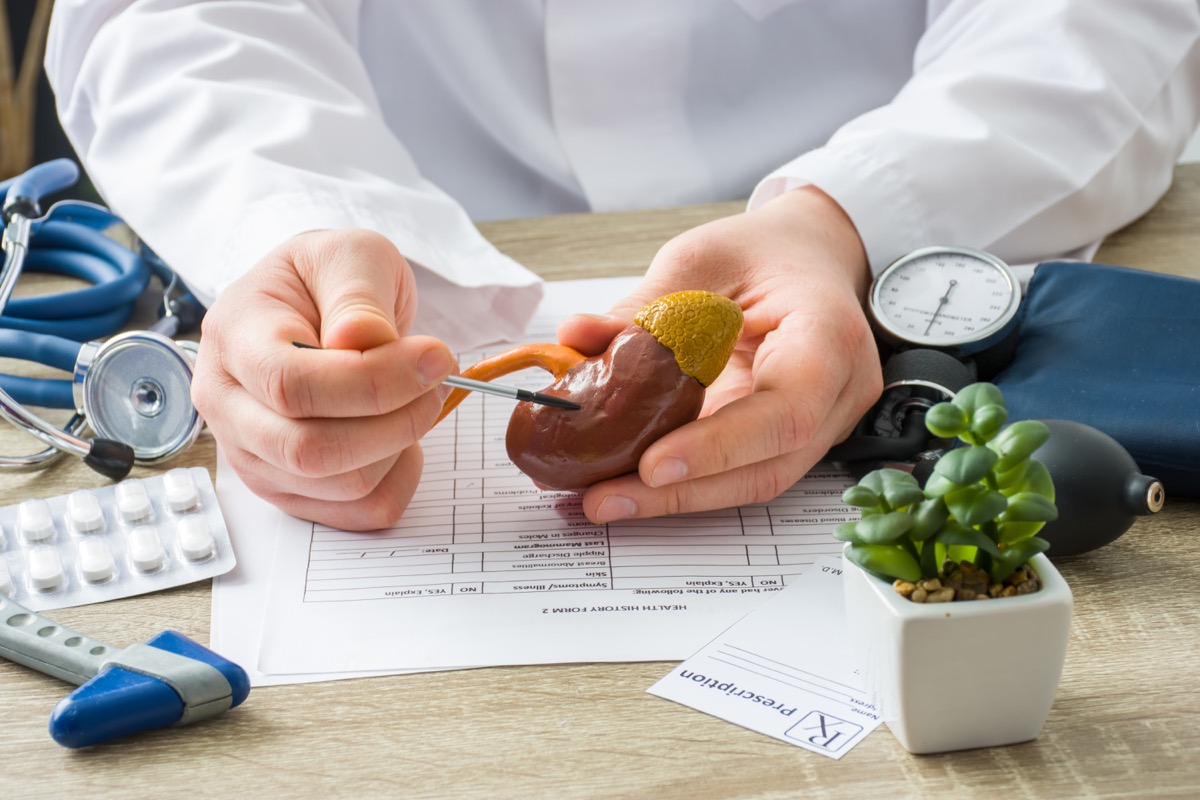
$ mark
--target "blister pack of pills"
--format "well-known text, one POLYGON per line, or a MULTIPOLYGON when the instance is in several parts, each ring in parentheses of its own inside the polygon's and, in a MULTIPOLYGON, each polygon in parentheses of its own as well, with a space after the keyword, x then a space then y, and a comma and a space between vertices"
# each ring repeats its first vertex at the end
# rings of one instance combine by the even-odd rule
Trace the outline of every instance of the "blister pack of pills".
POLYGON ((46 499, 33 498, 0 509, 0 592, 31 610, 39 611, 80 605, 155 591, 212 577, 229 571, 236 562, 223 516, 207 469, 197 467, 174 469, 152 477, 125 480, 119 483, 46 499))

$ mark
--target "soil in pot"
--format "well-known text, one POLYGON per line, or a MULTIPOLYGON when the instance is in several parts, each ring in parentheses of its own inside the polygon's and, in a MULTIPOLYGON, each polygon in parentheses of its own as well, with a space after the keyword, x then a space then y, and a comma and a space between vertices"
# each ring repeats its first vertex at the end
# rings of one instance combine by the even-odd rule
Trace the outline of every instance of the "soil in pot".
POLYGON ((1038 591, 1041 587, 1040 577, 1028 564, 1023 565, 1008 576, 1003 582, 992 583, 987 571, 970 562, 946 562, 939 577, 913 582, 896 579, 892 587, 900 595, 918 603, 930 603, 983 600, 1029 594, 1038 591))

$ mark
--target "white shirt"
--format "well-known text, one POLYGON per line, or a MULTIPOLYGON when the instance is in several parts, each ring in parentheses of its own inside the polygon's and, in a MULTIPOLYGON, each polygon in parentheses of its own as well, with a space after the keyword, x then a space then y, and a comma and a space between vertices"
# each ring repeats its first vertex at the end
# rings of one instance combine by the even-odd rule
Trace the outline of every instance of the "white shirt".
POLYGON ((750 197, 751 208, 790 188, 814 183, 839 202, 855 222, 876 271, 909 250, 937 243, 976 246, 1018 264, 1079 252, 1146 211, 1168 187, 1174 162, 1200 120, 1200 9, 1195 0, 274 0, 232 2, 165 0, 57 0, 45 59, 63 125, 103 198, 207 301, 277 244, 306 229, 362 226, 385 233, 414 265, 422 298, 417 327, 462 347, 517 334, 539 298, 537 279, 486 243, 470 221, 571 211, 633 209, 750 197))

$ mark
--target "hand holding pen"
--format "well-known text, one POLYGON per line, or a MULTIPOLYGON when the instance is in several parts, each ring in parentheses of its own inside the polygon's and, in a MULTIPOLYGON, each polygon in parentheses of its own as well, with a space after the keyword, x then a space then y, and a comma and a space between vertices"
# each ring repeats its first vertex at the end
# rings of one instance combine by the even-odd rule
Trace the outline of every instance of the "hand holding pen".
POLYGON ((284 242, 224 290, 206 314, 192 396, 224 458, 253 492, 291 515, 345 530, 371 530, 390 526, 401 516, 416 489, 425 463, 419 440, 434 425, 443 407, 442 379, 458 370, 447 345, 429 336, 408 335, 416 312, 416 289, 409 265, 389 240, 366 230, 337 230, 303 233, 284 242), (321 351, 294 348, 292 341, 323 344, 321 351))
MULTIPOLYGON (((509 386, 471 379, 456 375, 450 375, 442 381, 443 385, 521 401, 573 410, 579 410, 582 406, 571 401, 550 395, 509 386)), ((315 345, 311 345, 298 342, 293 342, 294 347, 309 349, 320 349, 315 345)))

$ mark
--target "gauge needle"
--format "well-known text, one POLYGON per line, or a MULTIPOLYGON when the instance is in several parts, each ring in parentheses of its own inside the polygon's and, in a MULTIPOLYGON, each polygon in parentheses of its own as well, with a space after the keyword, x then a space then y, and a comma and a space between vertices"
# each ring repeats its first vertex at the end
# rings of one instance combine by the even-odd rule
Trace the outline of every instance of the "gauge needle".
POLYGON ((947 303, 952 292, 957 283, 957 280, 950 280, 946 293, 939 299, 938 304, 925 330, 925 335, 928 335, 934 323, 937 319, 943 307, 947 303))

